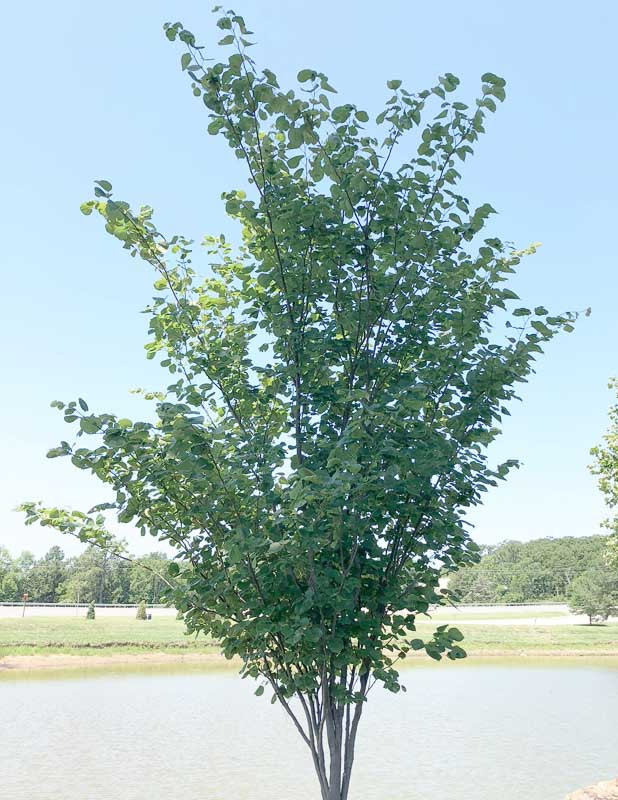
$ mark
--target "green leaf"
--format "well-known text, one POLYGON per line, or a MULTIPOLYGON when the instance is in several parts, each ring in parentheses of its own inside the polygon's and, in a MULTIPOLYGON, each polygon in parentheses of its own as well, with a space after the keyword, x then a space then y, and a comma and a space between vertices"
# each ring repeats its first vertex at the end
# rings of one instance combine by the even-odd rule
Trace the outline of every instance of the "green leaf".
POLYGON ((67 450, 63 447, 55 447, 57 448, 52 448, 47 452, 46 457, 50 459, 67 455, 67 450))
POLYGON ((538 320, 532 320, 531 325, 536 331, 545 337, 548 337, 552 335, 552 331, 542 322, 538 320))
POLYGON ((100 432, 100 425, 97 419, 93 417, 85 417, 80 419, 80 428, 84 433, 89 434, 94 434, 100 432))
POLYGON ((302 146, 304 141, 303 134, 301 130, 297 128, 290 128, 288 135, 288 139, 290 148, 295 149, 302 146))
POLYGON ((264 694, 265 688, 263 685, 259 685, 255 691, 255 695, 258 696, 260 696, 264 694))
POLYGON ((192 59, 192 57, 190 53, 183 53, 181 57, 181 66, 183 71, 187 69, 191 63, 192 59))
POLYGON ((493 73, 487 72, 481 76, 481 80, 486 83, 504 85, 505 83, 504 79, 499 77, 493 73))
POLYGON ((332 120, 338 123, 342 123, 346 121, 350 116, 351 110, 349 106, 338 106, 333 109, 331 113, 332 120))

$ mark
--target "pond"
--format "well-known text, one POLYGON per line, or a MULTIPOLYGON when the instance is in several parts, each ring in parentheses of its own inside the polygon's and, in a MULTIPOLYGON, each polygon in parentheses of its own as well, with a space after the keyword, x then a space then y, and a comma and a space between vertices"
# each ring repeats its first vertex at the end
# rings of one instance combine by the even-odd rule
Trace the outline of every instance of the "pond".
MULTIPOLYGON (((5 673, 0 683, 0 796, 17 800, 317 800, 319 796, 309 756, 281 708, 253 695, 254 684, 240 680, 234 671, 205 672, 184 668, 95 674, 46 676, 36 672, 26 679, 5 673)), ((618 664, 610 659, 591 662, 556 660, 544 662, 469 662, 431 666, 415 664, 404 671, 407 694, 393 695, 376 689, 372 692, 360 730, 351 800, 564 800, 567 792, 618 773, 618 664)))

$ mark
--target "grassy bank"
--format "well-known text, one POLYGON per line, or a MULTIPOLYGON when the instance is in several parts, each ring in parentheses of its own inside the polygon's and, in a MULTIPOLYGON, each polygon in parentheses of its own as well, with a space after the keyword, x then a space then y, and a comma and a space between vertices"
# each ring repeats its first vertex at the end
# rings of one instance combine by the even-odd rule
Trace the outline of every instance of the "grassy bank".
MULTIPOLYGON (((217 653, 217 647, 203 637, 186 636, 183 622, 169 617, 143 621, 127 618, 103 617, 92 621, 79 617, 50 618, 33 617, 0 619, 0 657, 61 655, 87 657, 144 655, 149 654, 182 657, 217 653)), ((456 624, 465 636, 463 645, 470 656, 509 655, 618 655, 618 621, 596 626, 577 624, 543 624, 543 618, 539 616, 530 619, 530 625, 490 624, 497 618, 494 614, 485 626, 477 619, 467 625, 465 619, 456 624)), ((418 623, 418 637, 429 638, 433 629, 442 620, 434 619, 418 623)))
POLYGON ((128 617, 102 617, 90 621, 82 617, 33 617, 0 619, 0 657, 11 655, 38 655, 51 654, 88 655, 125 653, 143 653, 149 651, 168 653, 211 653, 217 650, 205 638, 186 635, 184 623, 173 618, 162 618, 143 621, 128 617))
MULTIPOLYGON (((511 626, 505 625, 459 624, 457 626, 465 636, 462 645, 470 656, 479 656, 496 654, 505 655, 541 655, 545 654, 558 655, 603 654, 618 655, 618 623, 613 622, 605 625, 593 626, 579 624, 567 625, 546 625, 538 624, 511 626)), ((418 623, 419 638, 426 638, 433 628, 435 623, 418 623)))

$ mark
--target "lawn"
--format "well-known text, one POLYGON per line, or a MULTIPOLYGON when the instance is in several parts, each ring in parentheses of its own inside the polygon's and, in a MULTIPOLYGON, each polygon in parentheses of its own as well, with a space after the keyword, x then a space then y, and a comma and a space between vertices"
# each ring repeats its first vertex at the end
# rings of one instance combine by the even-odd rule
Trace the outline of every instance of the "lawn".
MULTIPOLYGON (((493 653, 516 654, 521 653, 540 654, 544 653, 572 655, 583 653, 598 654, 605 653, 618 655, 618 622, 612 622, 607 624, 590 626, 584 624, 562 625, 519 625, 515 626, 501 625, 457 625, 465 637, 462 645, 470 656, 488 655, 493 653)), ((426 639, 435 626, 435 622, 419 622, 417 628, 419 638, 426 639)))
POLYGON ((188 650, 195 652, 212 652, 213 648, 204 637, 186 636, 184 623, 172 617, 157 618, 147 621, 139 620, 129 617, 102 617, 90 621, 82 617, 0 618, 0 655, 56 653, 95 654, 105 649, 106 653, 123 652, 142 652, 149 649, 165 652, 176 652, 188 650))
MULTIPOLYGON (((0 618, 0 656, 54 654, 88 655, 122 653, 143 653, 150 650, 167 653, 211 653, 217 651, 217 647, 204 638, 186 635, 183 622, 170 617, 141 621, 128 617, 101 617, 92 621, 81 617, 0 618)), ((476 624, 466 625, 464 621, 459 627, 466 637, 462 644, 471 656, 498 654, 576 654, 585 653, 596 654, 609 653, 618 655, 618 623, 614 622, 598 626, 578 625, 486 625, 476 624)), ((440 620, 419 620, 417 624, 419 638, 427 639, 440 620)))

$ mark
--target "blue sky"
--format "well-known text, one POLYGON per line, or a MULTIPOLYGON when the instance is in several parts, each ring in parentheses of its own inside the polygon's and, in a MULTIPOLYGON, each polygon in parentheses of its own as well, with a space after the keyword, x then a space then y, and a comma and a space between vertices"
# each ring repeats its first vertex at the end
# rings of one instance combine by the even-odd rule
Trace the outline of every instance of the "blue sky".
MULTIPOLYGON (((79 203, 91 196, 92 179, 109 178, 122 199, 153 204, 161 229, 200 238, 204 233, 235 235, 219 199, 222 191, 245 186, 239 164, 223 143, 206 135, 207 116, 179 70, 179 50, 162 35, 162 23, 179 19, 209 44, 217 37, 209 3, 144 1, 89 3, 66 0, 58 5, 45 2, 11 3, 3 11, 3 122, 0 128, 3 304, 0 325, 4 342, 0 426, 0 542, 15 552, 27 548, 39 554, 59 541, 58 534, 24 526, 12 507, 29 498, 84 509, 106 497, 96 480, 62 460, 46 460, 45 451, 69 433, 59 414, 48 406, 52 399, 86 398, 92 408, 138 418, 144 412, 140 399, 127 392, 134 387, 161 388, 168 376, 145 358, 146 318, 138 313, 151 297, 151 275, 105 234, 97 220, 80 215, 79 203)), ((311 67, 327 72, 343 102, 355 102, 375 116, 388 96, 385 80, 399 77, 411 91, 430 85, 447 70, 462 78, 461 99, 473 100, 483 72, 492 71, 507 79, 507 96, 465 169, 465 193, 477 202, 489 201, 499 212, 494 231, 521 246, 542 241, 540 252, 524 263, 512 286, 527 304, 543 304, 555 311, 592 308, 592 315, 551 345, 491 454, 494 458, 519 457, 525 464, 473 514, 477 542, 597 533, 605 511, 593 477, 588 474, 589 448, 604 435, 611 398, 606 381, 618 372, 618 282, 615 253, 617 162, 615 151, 615 32, 618 26, 618 6, 612 2, 444 2, 333 0, 245 0, 236 4, 260 42, 252 55, 279 74, 281 83, 292 83, 299 68, 311 67)), ((135 552, 153 549, 154 542, 125 531, 135 552)), ((69 553, 81 549, 77 541, 60 541, 69 553)))

